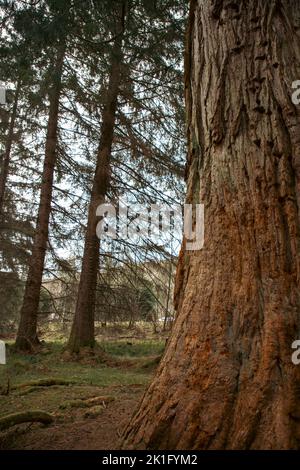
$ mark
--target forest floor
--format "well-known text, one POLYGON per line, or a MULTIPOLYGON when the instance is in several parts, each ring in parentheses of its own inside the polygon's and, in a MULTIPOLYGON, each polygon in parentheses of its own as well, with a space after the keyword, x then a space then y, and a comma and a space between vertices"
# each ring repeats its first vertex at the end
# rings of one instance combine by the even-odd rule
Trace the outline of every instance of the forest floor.
POLYGON ((39 354, 29 355, 21 355, 16 353, 11 345, 7 347, 7 366, 0 366, 0 420, 4 416, 14 413, 32 410, 41 410, 51 414, 53 421, 50 425, 35 423, 20 424, 0 433, 0 449, 69 449, 119 449, 121 434, 138 404, 156 368, 165 345, 165 336, 148 335, 136 330, 131 331, 120 328, 118 332, 112 329, 97 337, 98 343, 104 352, 105 359, 102 353, 94 356, 85 355, 75 360, 64 353, 64 336, 53 341, 53 336, 43 335, 46 340, 39 354))

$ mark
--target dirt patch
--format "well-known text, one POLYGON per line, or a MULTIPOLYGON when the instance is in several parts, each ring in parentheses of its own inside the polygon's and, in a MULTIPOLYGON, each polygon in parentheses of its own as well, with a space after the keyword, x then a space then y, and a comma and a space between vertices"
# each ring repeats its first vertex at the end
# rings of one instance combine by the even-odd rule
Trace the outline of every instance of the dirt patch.
MULTIPOLYGON (((84 409, 72 408, 64 412, 58 409, 54 411, 55 419, 54 424, 46 427, 38 424, 20 425, 5 433, 0 434, 0 449, 39 450, 93 450, 118 449, 120 441, 120 434, 130 419, 144 391, 145 386, 135 385, 105 387, 102 393, 115 395, 115 400, 107 403, 99 416, 93 417, 87 417, 84 409)), ((90 386, 88 395, 99 394, 99 386, 93 390, 90 386)))

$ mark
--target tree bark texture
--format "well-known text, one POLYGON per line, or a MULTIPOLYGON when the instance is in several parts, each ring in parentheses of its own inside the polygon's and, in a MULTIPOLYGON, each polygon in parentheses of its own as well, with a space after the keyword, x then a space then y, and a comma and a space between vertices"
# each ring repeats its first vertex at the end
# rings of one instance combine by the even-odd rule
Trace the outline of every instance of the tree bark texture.
POLYGON ((300 367, 292 364, 292 342, 300 337, 300 261, 299 238, 300 180, 300 108, 292 103, 292 81, 300 79, 300 2, 292 0, 253 0, 231 1, 192 0, 187 34, 186 67, 186 100, 188 147, 187 173, 188 177, 187 202, 205 204, 205 242, 202 251, 188 252, 183 242, 176 277, 175 302, 178 313, 167 348, 156 375, 125 433, 124 447, 163 449, 295 449, 300 447, 300 367))

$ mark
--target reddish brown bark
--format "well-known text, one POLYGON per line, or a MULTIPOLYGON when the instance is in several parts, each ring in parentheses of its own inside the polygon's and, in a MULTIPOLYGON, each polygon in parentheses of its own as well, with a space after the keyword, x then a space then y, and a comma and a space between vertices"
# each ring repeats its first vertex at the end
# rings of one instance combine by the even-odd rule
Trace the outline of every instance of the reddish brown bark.
POLYGON ((299 223, 300 197, 300 109, 291 102, 292 82, 300 78, 300 48, 299 33, 300 3, 289 0, 270 2, 255 0, 234 2, 222 1, 192 0, 189 23, 186 68, 186 93, 188 144, 188 202, 203 202, 205 206, 205 242, 202 251, 188 252, 183 246, 178 266, 175 298, 178 314, 167 349, 154 379, 125 433, 125 447, 171 449, 294 449, 300 447, 300 369, 291 362, 291 343, 300 336, 300 268, 299 223))
POLYGON ((18 104, 21 82, 20 79, 17 83, 16 88, 11 116, 8 132, 3 158, 1 171, 0 178, 0 218, 3 214, 4 199, 6 188, 7 180, 9 172, 9 166, 12 146, 13 142, 14 134, 15 120, 16 122, 18 104))
POLYGON ((54 68, 53 81, 49 94, 49 114, 45 150, 45 156, 42 177, 39 208, 32 253, 30 261, 19 325, 16 341, 17 348, 21 350, 31 350, 39 343, 37 335, 37 319, 45 256, 47 248, 48 238, 49 220, 51 209, 54 171, 57 158, 57 136, 59 105, 62 73, 65 50, 63 45, 58 52, 56 64, 54 68))
POLYGON ((94 347, 94 323, 97 277, 99 265, 99 259, 100 241, 96 234, 96 227, 99 219, 96 215, 96 211, 97 207, 105 202, 105 197, 109 188, 110 180, 110 163, 115 124, 121 74, 122 52, 122 43, 124 31, 125 11, 125 3, 124 1, 121 15, 117 29, 117 33, 111 58, 111 68, 109 81, 106 94, 106 102, 103 110, 101 131, 97 157, 97 164, 94 179, 89 208, 87 227, 85 237, 85 244, 75 313, 68 345, 68 349, 73 352, 77 352, 83 347, 94 347))

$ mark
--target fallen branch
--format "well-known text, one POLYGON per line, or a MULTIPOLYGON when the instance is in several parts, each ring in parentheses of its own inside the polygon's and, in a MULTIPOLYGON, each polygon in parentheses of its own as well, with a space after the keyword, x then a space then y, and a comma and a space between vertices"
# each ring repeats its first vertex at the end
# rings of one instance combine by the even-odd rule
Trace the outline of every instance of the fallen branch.
POLYGON ((0 431, 2 431, 18 424, 22 424, 28 422, 39 422, 43 424, 51 424, 53 421, 53 417, 49 414, 45 412, 37 410, 32 410, 30 411, 22 412, 8 415, 0 418, 0 431))
POLYGON ((60 409, 77 408, 86 408, 95 407, 95 405, 101 405, 106 408, 106 404, 115 400, 115 398, 111 396, 97 396, 99 397, 95 397, 87 399, 81 399, 66 401, 62 403, 61 402, 60 409))
POLYGON ((23 396, 34 392, 40 389, 38 388, 40 387, 31 386, 33 387, 29 386, 28 386, 25 388, 18 389, 21 391, 18 391, 18 396, 23 396))
POLYGON ((57 385, 62 385, 67 386, 75 383, 77 382, 61 379, 51 378, 49 379, 45 379, 35 380, 24 383, 18 384, 11 387, 12 390, 23 389, 21 388, 32 387, 45 387, 57 385))

